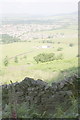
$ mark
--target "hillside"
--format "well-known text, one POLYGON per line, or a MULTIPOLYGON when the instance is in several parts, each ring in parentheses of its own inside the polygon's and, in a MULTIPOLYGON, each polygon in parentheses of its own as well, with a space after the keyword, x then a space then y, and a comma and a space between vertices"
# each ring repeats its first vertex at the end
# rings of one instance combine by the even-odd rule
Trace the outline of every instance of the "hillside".
POLYGON ((78 110, 78 83, 80 79, 78 76, 80 67, 78 63, 79 58, 80 60, 80 56, 78 53, 78 38, 77 33, 78 35, 77 27, 78 29, 77 18, 77 13, 73 13, 69 14, 55 15, 50 16, 32 17, 27 16, 25 17, 17 16, 3 18, 3 22, 0 26, 0 51, 1 55, 0 60, 0 85, 2 88, 2 101, 2 117, 5 118, 60 118, 77 118, 79 117, 78 110))
POLYGON ((41 79, 46 81, 47 83, 48 81, 52 82, 57 80, 59 75, 60 75, 60 80, 65 78, 63 77, 66 76, 70 76, 77 72, 78 62, 78 56, 79 58, 78 51, 78 34, 77 27, 78 29, 77 18, 77 13, 73 13, 69 14, 64 14, 48 16, 44 16, 28 17, 24 15, 24 17, 19 16, 13 17, 15 16, 5 18, 2 25, 0 25, 0 55, 1 53, 0 62, 0 78, 3 79, 0 83, 1 84, 8 83, 9 85, 9 81, 12 80, 15 82, 19 80, 20 82, 25 76, 30 77, 36 79, 41 79), (46 58, 50 53, 54 54, 54 59, 51 59, 51 61, 45 61, 44 63, 39 61, 38 64, 34 58, 41 54, 47 54, 46 58), (69 68, 70 70, 71 71, 67 72, 69 68), (6 60, 7 62, 9 64, 6 64, 6 60))

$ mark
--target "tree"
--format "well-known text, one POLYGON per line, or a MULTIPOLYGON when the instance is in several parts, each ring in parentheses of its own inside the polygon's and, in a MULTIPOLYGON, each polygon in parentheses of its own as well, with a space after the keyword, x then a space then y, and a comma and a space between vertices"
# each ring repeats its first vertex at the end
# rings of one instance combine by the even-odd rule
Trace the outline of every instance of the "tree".
POLYGON ((56 50, 58 51, 62 51, 64 49, 60 47, 56 50))
POLYGON ((75 45, 72 43, 70 43, 69 46, 72 47, 75 45))
POLYGON ((26 59, 28 57, 26 55, 22 58, 26 59))
POLYGON ((56 59, 59 60, 61 59, 62 61, 63 57, 63 54, 61 52, 57 57, 56 59))
POLYGON ((4 59, 4 65, 7 66, 8 66, 9 62, 8 57, 7 55, 4 59))
POLYGON ((34 59, 37 63, 38 64, 39 63, 39 59, 36 55, 36 57, 34 57, 34 59))
POLYGON ((14 60, 15 63, 18 63, 18 57, 16 56, 14 60))

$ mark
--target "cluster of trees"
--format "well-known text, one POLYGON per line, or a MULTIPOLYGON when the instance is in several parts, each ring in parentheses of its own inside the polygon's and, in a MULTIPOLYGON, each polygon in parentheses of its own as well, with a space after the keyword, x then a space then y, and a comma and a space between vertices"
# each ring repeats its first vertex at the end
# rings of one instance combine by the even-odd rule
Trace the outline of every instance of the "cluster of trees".
POLYGON ((1 41, 4 45, 5 44, 16 42, 19 42, 21 40, 19 38, 11 36, 7 34, 2 34, 1 41))
MULTIPOLYGON (((10 61, 9 60, 8 56, 5 57, 3 62, 4 66, 8 66, 10 61)), ((18 63, 18 57, 15 57, 14 60, 15 63, 18 63)))
MULTIPOLYGON (((9 60, 8 56, 6 56, 3 61, 4 66, 8 66, 10 62, 10 58, 9 60)), ((14 62, 17 63, 19 62, 19 58, 17 57, 18 56, 14 57, 14 62)), ((27 59, 27 56, 25 56, 27 55, 23 56, 21 60, 23 59, 27 59)))
POLYGON ((42 62, 47 62, 55 60, 63 59, 63 54, 60 54, 56 56, 55 55, 54 53, 42 53, 38 55, 34 57, 34 58, 37 63, 42 62))

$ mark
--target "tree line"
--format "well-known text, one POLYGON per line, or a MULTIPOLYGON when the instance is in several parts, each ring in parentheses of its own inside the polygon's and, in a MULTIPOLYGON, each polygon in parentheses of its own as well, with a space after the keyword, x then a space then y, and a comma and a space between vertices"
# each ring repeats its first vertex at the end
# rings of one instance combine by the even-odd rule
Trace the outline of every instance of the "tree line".
POLYGON ((11 36, 7 34, 2 34, 1 39, 1 43, 6 44, 12 43, 15 42, 19 42, 21 40, 19 38, 11 36))

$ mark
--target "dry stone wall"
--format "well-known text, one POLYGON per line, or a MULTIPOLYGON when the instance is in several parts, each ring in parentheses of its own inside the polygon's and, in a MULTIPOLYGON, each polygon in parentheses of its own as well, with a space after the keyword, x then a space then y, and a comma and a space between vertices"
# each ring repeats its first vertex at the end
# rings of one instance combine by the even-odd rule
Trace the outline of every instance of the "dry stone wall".
MULTIPOLYGON (((29 105, 27 106, 31 106, 35 105, 37 107, 35 108, 39 110, 39 112, 43 113, 45 111, 49 113, 50 113, 54 114, 57 106, 61 106, 64 111, 66 111, 72 104, 71 98, 74 96, 75 97, 77 97, 77 92, 78 94, 77 88, 78 84, 77 77, 75 74, 74 76, 66 79, 62 81, 55 83, 57 82, 54 82, 50 85, 47 83, 41 80, 35 80, 31 78, 26 77, 22 82, 18 83, 14 83, 15 95, 16 102, 19 104, 23 102, 25 102, 29 105)), ((9 91, 11 88, 12 84, 10 85, 3 85, 3 93, 2 97, 3 101, 3 110, 5 105, 5 104, 9 104, 9 98, 13 96, 13 93, 12 95, 11 93, 12 96, 9 96, 9 91)))

